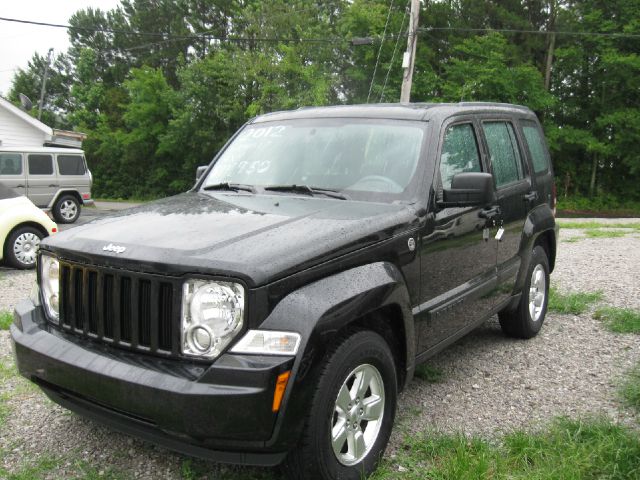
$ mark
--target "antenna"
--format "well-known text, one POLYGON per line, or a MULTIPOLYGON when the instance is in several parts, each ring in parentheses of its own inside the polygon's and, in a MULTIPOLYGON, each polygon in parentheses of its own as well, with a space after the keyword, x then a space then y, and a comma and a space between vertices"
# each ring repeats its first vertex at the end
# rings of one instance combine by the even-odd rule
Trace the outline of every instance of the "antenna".
POLYGON ((23 110, 28 111, 29 111, 33 108, 33 104, 31 100, 25 94, 21 93, 19 93, 19 97, 21 105, 23 110))

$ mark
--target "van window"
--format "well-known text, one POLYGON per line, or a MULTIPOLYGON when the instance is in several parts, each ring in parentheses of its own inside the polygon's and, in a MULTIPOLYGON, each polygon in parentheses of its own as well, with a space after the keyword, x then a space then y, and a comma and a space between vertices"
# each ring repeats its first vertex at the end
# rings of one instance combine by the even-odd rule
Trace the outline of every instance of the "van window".
POLYGON ((29 174, 34 175, 53 175, 53 165, 52 156, 47 154, 28 154, 28 168, 29 174))
POLYGON ((523 122, 522 126, 525 139, 528 146, 531 157, 533 168, 536 173, 547 171, 549 167, 549 160, 542 139, 540 132, 536 124, 532 122, 523 122))
POLYGON ((82 156, 78 155, 57 155, 58 170, 59 174, 64 175, 85 175, 85 168, 82 156))
POLYGON ((22 175, 23 171, 22 164, 22 159, 21 154, 15 153, 0 153, 0 175, 22 175))
POLYGON ((519 180, 524 177, 522 163, 513 126, 509 122, 497 121, 495 122, 483 122, 483 128, 488 147, 496 188, 519 180))

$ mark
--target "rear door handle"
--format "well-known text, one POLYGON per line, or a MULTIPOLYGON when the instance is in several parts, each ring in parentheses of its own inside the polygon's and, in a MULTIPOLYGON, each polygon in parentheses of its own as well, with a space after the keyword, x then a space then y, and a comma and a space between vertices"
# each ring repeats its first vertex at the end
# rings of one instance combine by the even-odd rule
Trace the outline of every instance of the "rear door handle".
POLYGON ((49 188, 54 188, 60 186, 56 184, 51 184, 50 183, 49 188))
POLYGON ((538 195, 536 191, 531 191, 523 196, 523 199, 529 202, 535 201, 538 197, 538 195))

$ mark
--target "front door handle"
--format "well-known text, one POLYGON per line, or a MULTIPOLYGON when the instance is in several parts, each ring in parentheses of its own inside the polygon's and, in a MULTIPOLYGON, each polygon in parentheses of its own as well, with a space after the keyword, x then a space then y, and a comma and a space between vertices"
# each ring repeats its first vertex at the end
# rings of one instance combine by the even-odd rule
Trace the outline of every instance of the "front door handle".
POLYGON ((531 191, 523 196, 523 199, 529 202, 535 201, 538 197, 538 195, 536 191, 531 191))
POLYGON ((14 188, 25 188, 25 185, 18 185, 14 188))

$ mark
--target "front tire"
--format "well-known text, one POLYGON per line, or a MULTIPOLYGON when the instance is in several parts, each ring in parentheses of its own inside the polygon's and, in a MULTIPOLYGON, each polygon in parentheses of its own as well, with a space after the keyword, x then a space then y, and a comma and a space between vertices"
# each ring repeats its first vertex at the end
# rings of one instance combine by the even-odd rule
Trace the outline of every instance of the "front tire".
POLYGON ((58 199, 53 207, 53 216, 58 223, 67 224, 74 223, 80 215, 80 204, 76 197, 69 195, 63 195, 58 199))
POLYGON ((283 467, 290 479, 347 480, 360 480, 374 471, 387 445, 395 415, 397 396, 397 379, 393 355, 388 345, 382 337, 372 331, 359 331, 344 339, 331 351, 320 375, 301 442, 289 455, 283 467))
POLYGON ((534 337, 540 330, 544 321, 547 309, 549 293, 549 264, 545 250, 540 246, 535 246, 532 253, 520 299, 517 308, 513 311, 504 311, 499 313, 499 319, 503 332, 508 336, 527 339, 534 337))
POLYGON ((5 246, 5 257, 8 264, 18 269, 30 269, 35 267, 37 253, 43 234, 35 228, 31 227, 20 227, 13 232, 7 239, 5 246))

